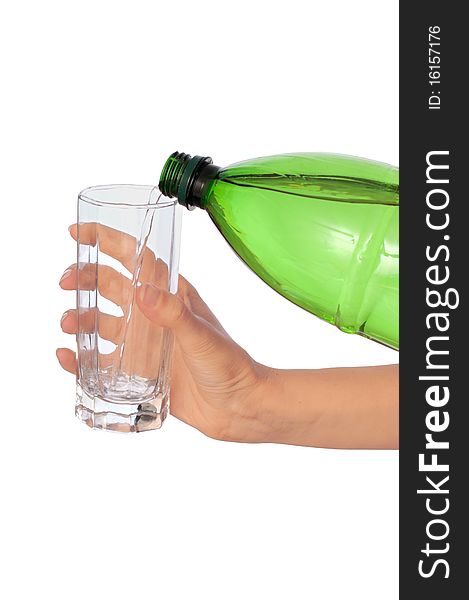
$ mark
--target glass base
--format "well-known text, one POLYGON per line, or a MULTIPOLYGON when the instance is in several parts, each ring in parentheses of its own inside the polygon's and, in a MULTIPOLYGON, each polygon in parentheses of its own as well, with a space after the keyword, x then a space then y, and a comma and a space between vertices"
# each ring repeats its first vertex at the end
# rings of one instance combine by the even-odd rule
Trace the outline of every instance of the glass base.
POLYGON ((75 414, 82 422, 92 428, 126 433, 131 432, 141 432, 160 428, 168 414, 169 402, 169 397, 159 394, 150 399, 140 402, 117 402, 90 395, 77 383, 77 392, 75 414))

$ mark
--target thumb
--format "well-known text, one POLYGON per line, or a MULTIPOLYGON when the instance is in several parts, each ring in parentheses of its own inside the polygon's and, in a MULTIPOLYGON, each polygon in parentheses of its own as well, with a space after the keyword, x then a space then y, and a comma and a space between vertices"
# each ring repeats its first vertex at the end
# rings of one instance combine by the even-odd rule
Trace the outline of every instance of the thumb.
POLYGON ((169 329, 173 331, 183 352, 191 355, 209 352, 214 349, 219 341, 219 333, 210 324, 196 316, 186 305, 180 297, 167 291, 150 284, 146 284, 139 287, 137 294, 137 303, 140 309, 149 320, 158 325, 169 329))

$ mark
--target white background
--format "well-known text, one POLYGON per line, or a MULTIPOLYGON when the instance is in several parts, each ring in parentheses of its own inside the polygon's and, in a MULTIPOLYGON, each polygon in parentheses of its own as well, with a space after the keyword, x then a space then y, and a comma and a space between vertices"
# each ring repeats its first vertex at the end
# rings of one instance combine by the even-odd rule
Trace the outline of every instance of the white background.
MULTIPOLYGON (((162 430, 132 437, 89 430, 74 418, 74 379, 56 364, 55 348, 74 342, 59 330, 59 317, 75 298, 57 287, 61 272, 74 261, 74 245, 65 228, 74 220, 76 194, 84 186, 103 183, 155 183, 166 156, 175 150, 212 156, 221 165, 260 155, 299 151, 329 151, 363 156, 398 164, 398 2, 318 2, 98 1, 18 1, 2 4, 0 19, 1 82, 1 137, 2 349, 0 595, 7 600, 31 598, 64 599, 257 599, 397 599, 398 485, 398 453, 390 451, 339 451, 269 445, 246 445, 213 441, 170 416, 162 430)), ((232 336, 258 360, 272 366, 312 368, 397 362, 397 353, 364 339, 343 334, 289 303, 265 286, 236 258, 202 211, 184 214, 181 270, 195 285, 232 336)))

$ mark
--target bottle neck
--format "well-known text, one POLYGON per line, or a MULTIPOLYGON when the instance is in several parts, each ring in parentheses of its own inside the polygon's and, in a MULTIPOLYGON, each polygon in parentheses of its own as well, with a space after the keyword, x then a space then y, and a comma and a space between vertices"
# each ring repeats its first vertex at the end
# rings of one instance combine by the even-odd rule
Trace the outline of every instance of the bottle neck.
POLYGON ((160 176, 159 186, 161 193, 169 197, 176 197, 179 203, 189 209, 197 207, 204 208, 203 200, 209 184, 217 175, 221 168, 213 164, 211 157, 195 156, 193 157, 183 153, 175 152, 167 159, 160 176))

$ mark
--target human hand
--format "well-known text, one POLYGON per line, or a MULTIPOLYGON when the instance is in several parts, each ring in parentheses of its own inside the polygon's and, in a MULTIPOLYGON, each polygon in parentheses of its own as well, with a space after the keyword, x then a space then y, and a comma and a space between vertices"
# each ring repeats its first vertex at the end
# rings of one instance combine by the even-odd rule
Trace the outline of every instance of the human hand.
MULTIPOLYGON (((171 387, 171 414, 216 439, 233 441, 270 442, 336 448, 398 448, 398 366, 392 365, 371 367, 298 370, 271 369, 258 363, 230 337, 190 283, 180 276, 178 295, 168 293, 161 285, 167 278, 166 266, 146 249, 139 278, 142 283, 137 292, 132 322, 138 330, 143 326, 148 343, 141 344, 138 336, 129 331, 126 337, 126 360, 132 361, 132 370, 144 376, 151 374, 151 365, 155 363, 153 352, 141 349, 154 346, 154 352, 159 352, 161 328, 166 327, 173 332, 175 339, 171 387)), ((134 269, 136 240, 126 234, 100 225, 80 226, 80 240, 93 244, 93 236, 99 233, 100 251, 118 260, 132 273, 134 269)), ((100 295, 122 307, 127 307, 131 286, 131 280, 109 266, 100 266, 98 281, 100 295)), ((124 318, 99 313, 99 336, 112 341, 118 339, 122 331, 124 318)), ((57 352, 60 365, 74 374, 77 368, 75 352, 61 347, 57 352)), ((60 279, 60 286, 67 290, 75 290, 78 282, 77 266, 73 264, 60 279)), ((63 332, 77 334, 77 310, 71 309, 64 313, 61 322, 63 332)), ((95 273, 86 273, 86 269, 80 272, 80 288, 95 289, 95 273)), ((70 233, 77 240, 77 226, 71 226, 70 233)), ((88 326, 85 315, 80 321, 82 329, 88 326)), ((94 317, 89 325, 94 327, 94 317)))
MULTIPOLYGON (((142 285, 138 289, 131 325, 137 330, 141 329, 141 320, 147 321, 148 341, 144 346, 137 337, 128 332, 125 354, 126 360, 132 360, 138 373, 145 376, 154 362, 153 354, 142 348, 154 347, 154 352, 159 352, 161 326, 173 330, 175 341, 171 380, 171 414, 216 439, 244 441, 260 441, 261 435, 258 412, 265 386, 271 370, 253 360, 246 351, 233 341, 191 284, 180 275, 177 295, 171 294, 161 287, 167 275, 165 264, 155 259, 152 251, 146 251, 140 274, 142 285)), ((119 261, 132 273, 135 254, 135 239, 123 233, 101 225, 82 226, 79 237, 83 240, 99 234, 101 250, 119 261)), ((99 293, 124 309, 131 292, 131 280, 112 268, 104 265, 99 267, 99 293)), ((122 333, 124 318, 100 313, 99 319, 100 336, 115 343, 122 333)), ((59 348, 56 354, 63 368, 75 374, 77 367, 75 352, 66 348, 59 348)), ((69 309, 62 315, 61 326, 65 333, 77 334, 77 310, 69 309)), ((61 278, 60 285, 64 290, 75 290, 78 282, 77 265, 72 265, 61 278)), ((94 285, 93 272, 88 273, 80 272, 80 288, 94 285)), ((77 225, 70 227, 72 238, 77 240, 77 225)), ((90 327, 94 327, 94 317, 91 313, 90 327)), ((108 360, 115 358, 110 354, 108 360)))

